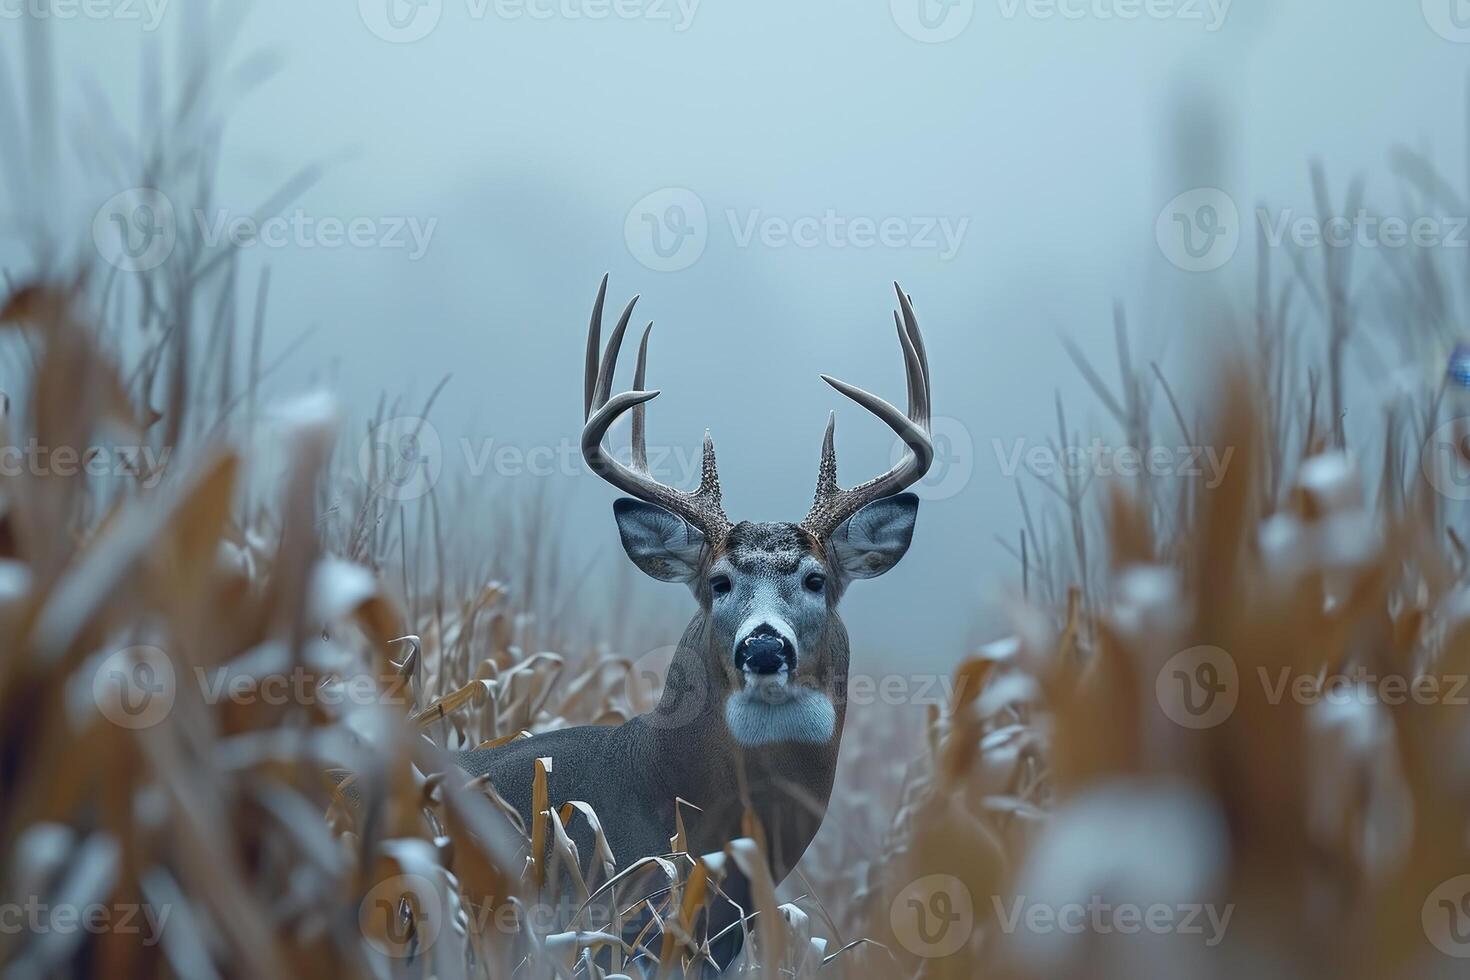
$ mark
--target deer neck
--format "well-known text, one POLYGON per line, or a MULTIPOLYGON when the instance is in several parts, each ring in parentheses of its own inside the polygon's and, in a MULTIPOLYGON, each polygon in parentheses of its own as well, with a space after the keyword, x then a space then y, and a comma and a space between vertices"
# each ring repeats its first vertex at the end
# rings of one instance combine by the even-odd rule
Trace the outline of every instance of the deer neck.
POLYGON ((671 665, 662 698, 655 711, 640 717, 663 794, 698 805, 699 814, 685 813, 686 826, 700 851, 720 849, 729 840, 746 834, 741 820, 747 809, 758 819, 767 839, 772 866, 778 881, 793 867, 817 831, 830 799, 844 719, 848 668, 848 640, 840 621, 833 615, 823 650, 813 651, 813 662, 824 669, 809 684, 829 697, 836 713, 830 739, 823 741, 777 741, 745 746, 733 736, 726 722, 725 704, 734 678, 723 651, 711 649, 707 617, 699 613, 687 627, 671 665))

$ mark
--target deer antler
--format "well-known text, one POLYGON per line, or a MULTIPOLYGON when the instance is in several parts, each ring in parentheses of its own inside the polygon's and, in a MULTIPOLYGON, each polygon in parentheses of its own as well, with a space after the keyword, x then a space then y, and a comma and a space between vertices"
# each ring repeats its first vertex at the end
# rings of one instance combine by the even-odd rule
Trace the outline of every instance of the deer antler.
POLYGON ((872 501, 898 493, 922 479, 932 464, 933 450, 930 434, 930 382, 927 356, 910 299, 895 282, 902 317, 896 310, 894 317, 904 355, 907 380, 908 408, 906 414, 876 395, 826 375, 821 376, 824 381, 880 418, 903 440, 907 447, 904 458, 888 472, 850 489, 840 489, 837 484, 834 442, 835 412, 830 418, 825 434, 814 503, 802 526, 824 541, 844 521, 872 501))
POLYGON ((621 344, 638 298, 636 294, 625 307, 611 335, 605 352, 600 350, 601 324, 608 278, 605 274, 600 283, 589 326, 584 383, 584 427, 581 439, 582 454, 591 469, 609 483, 635 497, 669 510, 700 530, 712 544, 722 539, 731 526, 721 506, 721 492, 712 439, 707 430, 705 435, 700 483, 693 492, 684 492, 657 482, 648 472, 645 432, 645 403, 660 394, 660 390, 644 390, 648 340, 653 324, 646 326, 639 349, 633 389, 611 396, 613 377, 621 344), (632 411, 632 467, 626 466, 605 452, 602 444, 609 427, 631 407, 632 411))

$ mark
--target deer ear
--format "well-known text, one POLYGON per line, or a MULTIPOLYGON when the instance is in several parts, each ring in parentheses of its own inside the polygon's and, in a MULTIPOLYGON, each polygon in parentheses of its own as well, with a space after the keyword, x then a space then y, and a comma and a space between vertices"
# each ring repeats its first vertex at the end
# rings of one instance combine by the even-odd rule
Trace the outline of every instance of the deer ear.
POLYGON ((697 576, 701 567, 706 540, 703 534, 680 517, 660 506, 631 498, 620 498, 614 502, 614 513, 623 546, 628 556, 637 567, 650 576, 662 581, 689 582, 697 576))
POLYGON ((841 525, 833 532, 830 543, 838 565, 848 577, 856 579, 872 578, 882 574, 897 564, 909 548, 916 520, 919 499, 914 493, 901 493, 869 503, 841 525))

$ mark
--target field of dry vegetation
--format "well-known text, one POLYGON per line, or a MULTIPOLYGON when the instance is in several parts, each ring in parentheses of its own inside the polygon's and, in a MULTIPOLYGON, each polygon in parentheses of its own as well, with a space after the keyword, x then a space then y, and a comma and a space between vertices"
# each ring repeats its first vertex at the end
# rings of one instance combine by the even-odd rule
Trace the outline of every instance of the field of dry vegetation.
MULTIPOLYGON (((237 256, 182 239, 170 261, 147 273, 125 272, 61 248, 88 230, 35 227, 34 263, 6 270, 0 309, 9 397, 0 443, 106 455, 101 475, 28 467, 0 479, 0 955, 6 977, 583 977, 697 971, 724 869, 760 867, 760 827, 717 856, 670 851, 633 875, 595 874, 558 895, 553 865, 577 862, 566 827, 619 819, 567 804, 522 827, 482 786, 445 775, 442 753, 577 723, 615 723, 651 706, 632 677, 626 634, 600 635, 579 607, 545 499, 502 500, 492 542, 472 555, 447 532, 458 516, 447 494, 399 505, 353 459, 363 407, 272 396, 259 338, 271 315, 268 279, 244 282, 237 256), (551 932, 543 910, 598 898, 656 915, 637 944, 620 941, 614 924, 551 932), (346 772, 369 804, 352 809, 336 779, 346 772)), ((1463 431, 1446 384, 1416 382, 1360 413, 1343 362, 1358 343, 1444 357, 1465 311, 1465 257, 1428 249, 1369 255, 1261 250, 1257 295, 1241 297, 1216 390, 1195 405, 1179 400, 1157 367, 1135 359, 1120 319, 1116 370, 1078 366, 1131 446, 1167 438, 1234 450, 1219 487, 1186 479, 1034 485, 1018 510, 1013 634, 962 656, 945 706, 849 717, 837 792, 817 844, 781 891, 757 886, 741 971, 775 977, 1460 977, 1470 956, 1470 715, 1461 686, 1470 669, 1463 431)), ((215 154, 208 104, 179 104, 126 162, 132 184, 208 197, 215 154)), ((1424 213, 1464 213, 1466 195, 1406 151, 1395 158, 1400 191, 1424 213)), ((1058 405, 1058 446, 1082 440, 1058 405)), ((1327 176, 1313 171, 1323 213, 1335 210, 1327 176)), ((36 107, 36 93, 5 91, 6 101, 36 107)))

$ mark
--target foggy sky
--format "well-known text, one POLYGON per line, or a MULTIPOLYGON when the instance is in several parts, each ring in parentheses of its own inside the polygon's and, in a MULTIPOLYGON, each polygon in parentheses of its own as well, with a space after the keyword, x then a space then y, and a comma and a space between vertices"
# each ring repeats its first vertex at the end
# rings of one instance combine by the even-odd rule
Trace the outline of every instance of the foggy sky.
MULTIPOLYGON (((1219 4, 1178 0, 1175 16, 1121 18, 1129 0, 1072 0, 1064 16, 1048 4, 982 0, 949 13, 970 20, 954 38, 931 44, 904 33, 918 22, 902 0, 866 4, 628 0, 602 20, 571 0, 483 8, 474 0, 439 0, 434 30, 406 44, 382 39, 384 1, 255 0, 232 58, 261 49, 279 53, 284 67, 230 111, 218 199, 245 214, 308 162, 327 161, 327 174, 286 212, 432 229, 421 257, 402 247, 253 246, 246 254, 247 283, 264 261, 274 270, 267 354, 314 330, 270 389, 285 394, 327 381, 360 419, 386 390, 418 403, 446 373, 453 376, 430 416, 449 468, 504 446, 560 457, 581 429, 582 341, 598 277, 611 272, 610 306, 641 293, 637 325, 656 319, 650 354, 650 442, 690 455, 709 426, 718 446, 727 508, 734 519, 799 520, 809 504, 826 413, 836 408, 840 479, 849 485, 888 466, 891 441, 878 422, 817 380, 827 372, 902 403, 904 375, 891 319, 893 279, 913 295, 933 365, 933 404, 951 464, 930 489, 910 556, 884 580, 854 585, 844 608, 858 658, 886 656, 946 665, 960 656, 989 598, 1018 571, 992 538, 1017 535, 1016 479, 1039 505, 1047 494, 998 458, 1054 434, 1053 392, 1061 390, 1075 425, 1117 435, 1062 351, 1065 334, 1112 374, 1112 303, 1127 304, 1138 350, 1190 379, 1209 323, 1180 317, 1181 295, 1202 284, 1245 305, 1254 257, 1249 238, 1222 270, 1194 275, 1172 265, 1155 241, 1164 203, 1197 185, 1222 187, 1247 212, 1259 201, 1310 211, 1309 158, 1322 157, 1339 190, 1353 172, 1367 173, 1370 202, 1395 203, 1385 157, 1396 142, 1430 149, 1450 173, 1463 173, 1464 95, 1470 45, 1440 37, 1420 3, 1235 0, 1210 31, 1219 4), (686 267, 664 272, 638 236, 637 202, 668 187, 690 192, 706 211, 703 252, 686 267), (1190 120, 1204 104, 1220 106, 1220 133, 1190 120), (942 228, 963 232, 949 256, 942 228), (886 221, 891 241, 870 241, 886 221)), ((133 120, 142 57, 162 57, 174 83, 180 32, 196 30, 197 0, 169 0, 153 33, 142 20, 82 17, 55 22, 64 133, 76 141, 86 78, 133 120)), ((517 484, 545 481, 566 504, 578 554, 621 560, 610 510, 616 492, 576 467, 553 463, 550 475, 478 476, 517 484)), ((63 192, 83 217, 123 187, 81 174, 63 192)), ((15 76, 19 23, 0 17, 0 51, 15 76)), ((640 579, 638 589, 684 603, 676 587, 640 579)))

